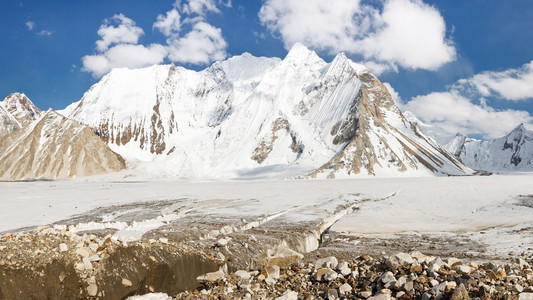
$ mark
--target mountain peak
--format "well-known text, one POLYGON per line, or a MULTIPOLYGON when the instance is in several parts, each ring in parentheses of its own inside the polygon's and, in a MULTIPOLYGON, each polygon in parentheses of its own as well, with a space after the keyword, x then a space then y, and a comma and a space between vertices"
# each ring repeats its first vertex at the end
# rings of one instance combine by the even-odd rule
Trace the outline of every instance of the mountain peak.
POLYGON ((303 44, 299 42, 296 42, 291 48, 288 53, 286 57, 286 59, 290 58, 294 59, 295 58, 306 58, 310 56, 316 57, 318 58, 317 54, 313 51, 308 48, 303 44))
POLYGON ((21 93, 12 93, 2 101, 0 103, 1 106, 7 111, 23 126, 24 126, 39 118, 42 113, 42 111, 36 107, 33 103, 25 94, 21 93))
POLYGON ((514 132, 523 132, 528 130, 525 127, 524 123, 522 123, 520 124, 511 131, 514 132))

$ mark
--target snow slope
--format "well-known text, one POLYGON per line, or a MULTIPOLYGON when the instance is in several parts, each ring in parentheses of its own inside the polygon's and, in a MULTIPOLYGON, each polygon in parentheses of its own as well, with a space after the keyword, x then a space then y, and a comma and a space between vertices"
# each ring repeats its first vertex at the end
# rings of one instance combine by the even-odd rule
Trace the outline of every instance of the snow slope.
POLYGON ((86 126, 64 117, 50 109, 38 119, 29 125, 2 138, 0 145, 0 178, 6 180, 42 178, 52 179, 91 175, 117 171, 125 167, 124 161, 120 156, 113 152, 86 126))
POLYGON ((505 171, 533 171, 533 132, 526 129, 522 123, 506 135, 500 138, 488 141, 476 140, 459 134, 445 147, 464 163, 473 169, 498 172, 505 171))
POLYGON ((309 175, 313 177, 376 176, 420 176, 438 174, 462 175, 472 172, 406 120, 394 104, 386 88, 364 66, 354 63, 341 53, 331 63, 327 63, 303 45, 297 43, 284 59, 255 57, 247 53, 214 64, 205 70, 198 72, 171 65, 159 65, 137 70, 115 69, 87 91, 81 100, 67 107, 62 114, 89 126, 115 151, 127 159, 131 166, 153 175, 195 178, 250 178, 297 175, 309 175))

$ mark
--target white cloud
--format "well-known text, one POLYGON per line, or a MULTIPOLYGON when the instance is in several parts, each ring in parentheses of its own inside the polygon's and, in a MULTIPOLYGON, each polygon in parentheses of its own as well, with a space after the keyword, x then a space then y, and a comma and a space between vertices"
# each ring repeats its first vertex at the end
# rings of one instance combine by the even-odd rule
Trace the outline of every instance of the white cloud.
POLYGON ((516 101, 529 99, 533 98, 533 61, 525 64, 520 68, 507 70, 500 72, 494 72, 488 71, 475 75, 471 78, 459 80, 454 87, 456 89, 465 90, 471 93, 478 93, 483 97, 496 97, 508 100, 516 101))
MULTIPOLYGON (((212 12, 219 13, 220 11, 217 7, 216 2, 213 0, 187 0, 189 1, 185 1, 181 7, 182 11, 187 14, 193 14, 193 13, 204 16, 207 12, 212 12)), ((177 1, 176 2, 176 6, 179 6, 180 0, 179 0, 177 1)), ((231 6, 231 2, 229 2, 230 4, 231 6)))
POLYGON ((32 31, 35 27, 36 23, 32 21, 28 21, 24 24, 27 26, 28 31, 32 31))
POLYGON ((397 65, 389 63, 380 63, 373 61, 366 61, 362 63, 362 64, 370 70, 374 75, 378 76, 384 73, 389 72, 394 72, 398 73, 398 69, 397 65))
MULTIPOLYGON (((222 30, 207 23, 205 15, 208 11, 219 13, 216 0, 177 0, 174 4, 172 9, 163 14, 159 15, 153 25, 153 29, 157 29, 167 37, 166 45, 154 44, 147 46, 139 44, 139 39, 144 33, 143 29, 137 26, 133 20, 121 14, 116 14, 111 18, 105 20, 98 30, 100 38, 96 43, 97 54, 82 57, 83 66, 82 70, 91 73, 95 77, 100 77, 108 72, 113 68, 119 67, 138 68, 162 63, 167 59, 173 62, 197 64, 207 64, 215 60, 222 60, 227 56, 226 52, 227 44, 222 35, 222 30), (183 32, 183 23, 190 24, 191 28, 189 32, 183 32), (183 21, 179 11, 185 14, 183 21)), ((232 5, 230 0, 224 1, 218 0, 220 4, 228 7, 232 5)))
POLYGON ((96 42, 97 49, 102 52, 108 49, 113 44, 137 44, 140 36, 144 34, 144 32, 140 27, 136 26, 135 22, 129 18, 126 17, 122 14, 116 14, 111 18, 105 20, 98 30, 98 34, 101 39, 96 42))
POLYGON ((52 34, 52 32, 47 30, 43 30, 38 33, 40 36, 51 36, 52 34))
POLYGON ((94 77, 99 77, 109 72, 111 69, 120 67, 139 68, 162 63, 167 54, 167 50, 163 45, 153 44, 147 47, 141 45, 119 44, 110 48, 103 53, 95 55, 87 55, 82 58, 83 66, 83 70, 92 73, 94 77))
POLYGON ((426 4, 419 0, 386 0, 381 11, 369 5, 361 4, 360 0, 337 0, 334 5, 326 1, 320 0, 307 0, 303 6, 300 0, 266 0, 260 10, 259 17, 262 24, 284 42, 285 48, 289 49, 295 42, 301 42, 314 49, 327 51, 332 54, 342 51, 353 54, 362 55, 366 60, 370 60, 378 64, 391 66, 388 70, 393 70, 396 65, 406 68, 434 70, 446 63, 455 60, 456 52, 450 40, 446 38, 446 26, 443 18, 435 7, 426 4))
POLYGON ((228 45, 222 36, 222 30, 204 22, 199 22, 194 25, 191 31, 184 36, 179 38, 177 37, 168 39, 167 42, 169 45, 169 59, 176 62, 198 64, 206 64, 212 61, 224 59, 227 55, 225 50, 228 45))
POLYGON ((166 15, 161 14, 157 16, 157 21, 153 24, 153 28, 156 28, 167 37, 175 34, 179 33, 181 25, 180 16, 179 12, 174 8, 166 13, 166 15))
POLYGON ((509 109, 505 110, 497 110, 489 106, 472 104, 469 99, 461 95, 456 91, 450 91, 446 92, 435 92, 427 95, 414 97, 413 99, 403 106, 404 109, 412 112, 425 123, 442 128, 449 132, 460 132, 464 134, 480 134, 487 138, 497 138, 506 134, 520 123, 529 123, 533 122, 533 118, 528 112, 509 109))

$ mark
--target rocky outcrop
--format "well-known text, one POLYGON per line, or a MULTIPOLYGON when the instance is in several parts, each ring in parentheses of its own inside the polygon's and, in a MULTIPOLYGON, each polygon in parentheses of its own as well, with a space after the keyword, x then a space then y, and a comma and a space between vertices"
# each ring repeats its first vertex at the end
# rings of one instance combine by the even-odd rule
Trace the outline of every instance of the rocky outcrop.
POLYGON ((39 119, 30 125, 1 138, 0 143, 0 178, 6 180, 35 179, 48 179, 67 178, 92 175, 122 170, 125 166, 125 162, 120 155, 116 154, 87 127, 60 115, 53 110, 49 110, 39 119))

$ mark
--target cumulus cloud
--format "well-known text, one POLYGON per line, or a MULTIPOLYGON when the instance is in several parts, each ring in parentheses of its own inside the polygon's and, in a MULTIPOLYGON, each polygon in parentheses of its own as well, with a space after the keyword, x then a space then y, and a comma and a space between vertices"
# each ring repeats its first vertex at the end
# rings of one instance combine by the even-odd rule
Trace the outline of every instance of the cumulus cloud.
POLYGON ((164 14, 158 15, 157 20, 153 25, 153 28, 156 28, 167 37, 180 32, 181 24, 180 16, 179 12, 175 8, 164 14))
POLYGON ((111 44, 137 44, 140 36, 141 36, 145 33, 140 27, 136 26, 135 22, 122 14, 115 14, 111 19, 105 19, 104 24, 101 25, 98 31, 100 38, 96 43, 98 51, 104 51, 108 49, 111 44))
POLYGON ((395 66, 400 66, 405 68, 434 70, 446 63, 455 60, 456 52, 452 42, 446 36, 446 24, 439 11, 434 7, 426 4, 420 0, 385 0, 381 11, 372 6, 363 4, 357 0, 336 0, 335 5, 321 0, 308 0, 303 6, 300 0, 266 0, 260 9, 259 16, 261 23, 277 37, 283 41, 285 48, 290 49, 294 43, 301 42, 309 47, 319 50, 327 51, 332 54, 342 51, 363 56, 367 60, 372 61, 378 65, 390 67, 380 69, 384 71, 396 70, 395 66))
POLYGON ((533 99, 533 61, 525 64, 520 68, 507 70, 500 72, 495 72, 489 71, 478 74, 470 78, 459 80, 454 87, 456 89, 465 90, 471 94, 479 94, 483 97, 496 97, 507 100, 518 101, 522 100, 533 99))
MULTIPOLYGON (((215 0, 189 0, 184 2, 181 6, 182 11, 187 14, 197 14, 202 16, 209 12, 213 12, 218 13, 221 11, 217 7, 215 0)), ((176 6, 179 6, 181 0, 176 1, 176 6)), ((231 2, 227 2, 230 4, 231 6, 231 2)))
POLYGON ((28 21, 24 24, 27 26, 28 31, 32 31, 35 27, 36 23, 32 21, 28 21))
POLYGON ((389 72, 398 72, 398 66, 394 64, 388 63, 380 63, 373 61, 366 61, 362 63, 362 64, 368 68, 374 75, 378 76, 384 73, 389 72))
POLYGON ((137 44, 140 36, 145 33, 140 27, 136 26, 135 22, 122 14, 116 14, 111 18, 105 20, 98 30, 98 34, 101 38, 96 43, 97 54, 84 56, 82 59, 83 66, 82 70, 89 72, 95 77, 99 77, 107 73, 113 68, 120 67, 138 68, 152 65, 162 63, 168 52, 166 48, 162 45, 154 44, 147 46, 137 44))
MULTIPOLYGON (((119 67, 138 68, 162 63, 167 59, 173 62, 197 64, 207 64, 215 60, 225 59, 227 45, 220 28, 216 28, 207 22, 205 15, 209 12, 219 13, 216 0, 189 0, 185 1, 177 0, 170 11, 159 15, 153 25, 153 29, 157 29, 167 37, 166 44, 153 44, 146 46, 139 43, 139 39, 144 33, 143 29, 137 26, 133 20, 121 14, 116 14, 111 18, 105 20, 98 30, 99 39, 96 43, 97 54, 87 55, 82 58, 83 66, 82 70, 91 73, 95 77, 100 77, 108 72, 113 68, 119 67), (191 26, 189 32, 184 32, 182 26, 185 22, 191 26)), ((231 1, 218 0, 220 4, 227 7, 231 6, 231 1)))
POLYGON ((162 63, 168 52, 165 46, 153 44, 146 47, 142 45, 124 44, 120 44, 112 47, 103 53, 95 55, 87 55, 82 58, 83 66, 83 70, 91 73, 96 77, 100 77, 104 75, 114 68, 123 67, 134 68, 138 68, 162 63))
POLYGON ((497 110, 484 104, 477 105, 473 103, 467 98, 461 95, 456 91, 449 91, 445 92, 435 92, 427 95, 414 97, 413 99, 403 106, 404 109, 412 112, 420 119, 424 122, 444 129, 449 132, 460 132, 464 134, 480 134, 487 138, 497 138, 506 134, 520 123, 529 123, 533 121, 533 117, 528 112, 509 109, 505 110, 497 110))
POLYGON ((171 38, 167 41, 169 45, 169 60, 182 63, 202 64, 206 64, 212 61, 224 59, 227 55, 225 50, 228 45, 222 36, 222 30, 204 22, 200 22, 195 24, 190 32, 183 37, 177 38, 171 38))

